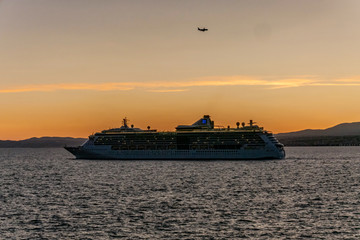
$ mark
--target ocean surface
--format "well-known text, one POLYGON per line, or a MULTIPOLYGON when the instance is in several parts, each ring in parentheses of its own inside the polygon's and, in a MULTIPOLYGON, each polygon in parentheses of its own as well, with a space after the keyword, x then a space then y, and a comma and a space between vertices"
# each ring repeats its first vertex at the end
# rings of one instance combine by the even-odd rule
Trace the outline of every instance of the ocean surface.
POLYGON ((286 160, 248 161, 112 161, 75 160, 64 149, 0 149, 0 239, 360 239, 360 147, 288 147, 286 160))

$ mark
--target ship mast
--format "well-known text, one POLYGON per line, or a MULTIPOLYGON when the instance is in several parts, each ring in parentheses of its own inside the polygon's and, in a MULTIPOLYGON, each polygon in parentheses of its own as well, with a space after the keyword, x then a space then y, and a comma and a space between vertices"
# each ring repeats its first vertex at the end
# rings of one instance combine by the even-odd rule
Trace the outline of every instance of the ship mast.
POLYGON ((128 119, 125 117, 123 120, 123 126, 127 128, 128 128, 127 121, 128 123, 128 119))

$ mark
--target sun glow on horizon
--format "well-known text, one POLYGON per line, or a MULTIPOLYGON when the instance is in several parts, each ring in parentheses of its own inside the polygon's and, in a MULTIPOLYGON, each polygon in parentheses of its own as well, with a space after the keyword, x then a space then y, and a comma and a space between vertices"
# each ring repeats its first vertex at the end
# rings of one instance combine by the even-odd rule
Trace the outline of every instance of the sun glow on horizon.
POLYGON ((64 136, 85 137, 93 132, 121 124, 121 119, 127 115, 138 127, 145 128, 149 125, 160 130, 173 130, 175 125, 189 123, 205 114, 210 114, 217 123, 226 125, 251 119, 258 122, 268 130, 275 132, 285 132, 313 128, 325 128, 344 122, 360 122, 360 114, 358 110, 360 83, 359 57, 360 47, 360 31, 356 24, 360 19, 358 2, 353 0, 335 1, 292 1, 272 0, 260 2, 256 1, 174 1, 158 0, 155 5, 152 1, 91 1, 83 0, 71 1, 1 0, 0 27, 0 101, 2 105, 0 116, 0 139, 20 139, 45 136, 64 136), (205 33, 197 31, 199 23, 210 30, 205 33))

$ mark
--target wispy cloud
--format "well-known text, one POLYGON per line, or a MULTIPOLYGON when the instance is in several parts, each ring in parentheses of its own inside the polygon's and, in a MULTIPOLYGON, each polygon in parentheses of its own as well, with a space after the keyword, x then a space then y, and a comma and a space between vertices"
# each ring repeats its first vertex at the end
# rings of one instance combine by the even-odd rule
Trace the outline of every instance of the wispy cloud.
POLYGON ((153 92, 166 93, 181 92, 188 91, 188 89, 153 89, 149 90, 146 91, 150 92, 153 92))
POLYGON ((358 76, 356 77, 350 78, 338 79, 334 80, 337 82, 344 83, 353 83, 360 84, 360 76, 358 76))
POLYGON ((149 81, 139 82, 118 82, 96 83, 74 83, 52 84, 45 84, 33 85, 19 86, 11 88, 6 88, 0 89, 0 93, 11 93, 34 92, 44 92, 64 90, 79 90, 102 91, 127 91, 136 89, 140 89, 151 92, 182 92, 190 90, 191 88, 206 87, 237 86, 263 86, 271 89, 310 86, 360 86, 360 77, 345 79, 322 80, 312 76, 298 77, 274 80, 275 79, 266 79, 238 76, 212 76, 183 81, 172 81, 168 82, 160 81, 147 82, 149 81))
POLYGON ((0 89, 0 93, 11 93, 32 92, 45 92, 61 90, 89 90, 100 91, 121 90, 131 90, 134 88, 130 86, 126 86, 126 84, 111 83, 97 84, 67 84, 63 83, 65 84, 59 84, 33 85, 21 86, 21 87, 5 89, 0 89))

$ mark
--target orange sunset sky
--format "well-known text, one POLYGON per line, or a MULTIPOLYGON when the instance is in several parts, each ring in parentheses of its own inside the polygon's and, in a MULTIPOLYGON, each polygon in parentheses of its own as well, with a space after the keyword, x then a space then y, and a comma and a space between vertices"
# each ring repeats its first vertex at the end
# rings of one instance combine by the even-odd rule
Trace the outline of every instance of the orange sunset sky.
POLYGON ((260 125, 276 133, 300 130, 308 128, 327 128, 339 123, 360 121, 360 0, 303 0, 299 1, 277 0, 80 0, 0 0, 0 139, 21 139, 44 136, 62 136, 85 137, 94 132, 121 125, 121 119, 126 116, 135 127, 145 128, 149 125, 159 130, 173 130, 176 125, 192 123, 205 114, 211 115, 216 124, 235 127, 235 123, 253 119, 260 125), (208 32, 198 32, 196 27, 208 27, 208 32))

